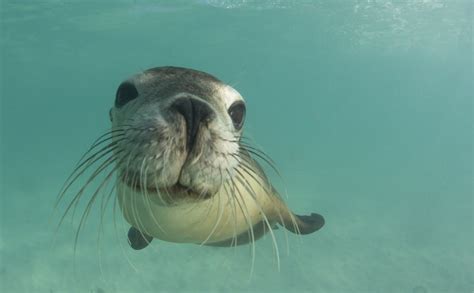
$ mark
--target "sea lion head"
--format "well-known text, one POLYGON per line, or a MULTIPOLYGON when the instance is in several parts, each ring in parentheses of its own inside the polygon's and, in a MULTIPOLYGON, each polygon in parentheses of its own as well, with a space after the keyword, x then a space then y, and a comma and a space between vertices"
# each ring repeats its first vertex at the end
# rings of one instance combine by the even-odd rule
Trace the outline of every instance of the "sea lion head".
POLYGON ((175 67, 159 67, 147 70, 131 77, 120 84, 117 90, 114 107, 110 111, 114 141, 114 152, 119 180, 131 187, 150 193, 159 193, 161 199, 168 202, 183 199, 206 199, 216 193, 227 180, 232 177, 240 161, 239 142, 242 134, 245 117, 245 101, 236 90, 209 74, 191 69, 175 67))

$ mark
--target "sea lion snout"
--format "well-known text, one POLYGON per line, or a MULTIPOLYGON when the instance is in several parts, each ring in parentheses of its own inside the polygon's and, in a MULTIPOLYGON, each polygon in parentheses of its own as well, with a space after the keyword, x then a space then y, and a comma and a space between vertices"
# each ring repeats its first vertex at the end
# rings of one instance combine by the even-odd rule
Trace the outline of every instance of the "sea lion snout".
POLYGON ((192 149, 196 141, 196 137, 198 133, 201 124, 206 121, 210 121, 215 115, 214 111, 209 104, 204 101, 197 98, 187 97, 182 97, 177 99, 171 104, 170 108, 178 113, 184 117, 186 124, 186 145, 188 152, 192 149))

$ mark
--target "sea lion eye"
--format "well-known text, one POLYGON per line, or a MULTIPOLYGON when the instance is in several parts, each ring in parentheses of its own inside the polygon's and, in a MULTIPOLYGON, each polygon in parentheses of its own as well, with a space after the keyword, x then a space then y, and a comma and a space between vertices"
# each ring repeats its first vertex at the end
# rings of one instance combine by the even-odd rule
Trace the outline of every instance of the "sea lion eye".
POLYGON ((234 126, 236 130, 240 130, 242 128, 245 117, 246 110, 245 105, 242 101, 237 101, 231 105, 228 111, 229 114, 232 120, 234 126))
POLYGON ((138 92, 136 88, 132 83, 128 82, 124 82, 118 87, 116 95, 115 106, 119 108, 123 106, 132 100, 138 97, 138 92))

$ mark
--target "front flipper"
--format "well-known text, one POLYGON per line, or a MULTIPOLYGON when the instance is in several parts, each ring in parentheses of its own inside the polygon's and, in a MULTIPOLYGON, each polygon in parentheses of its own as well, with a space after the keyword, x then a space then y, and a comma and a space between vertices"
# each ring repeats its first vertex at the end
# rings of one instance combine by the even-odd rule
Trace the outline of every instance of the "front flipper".
POLYGON ((324 226, 325 222, 325 220, 323 216, 319 214, 315 213, 311 213, 311 215, 302 215, 304 216, 299 215, 295 215, 299 233, 305 235, 305 234, 309 234, 319 230, 320 229, 324 226))
MULTIPOLYGON (((310 215, 303 215, 303 216, 291 214, 293 219, 289 215, 287 218, 283 217, 279 217, 279 223, 293 233, 303 235, 312 233, 320 229, 324 226, 325 220, 321 215, 314 213, 310 215)), ((241 245, 251 243, 261 238, 262 236, 270 231, 266 222, 263 219, 262 221, 254 225, 252 229, 244 232, 231 238, 222 241, 211 243, 206 243, 207 246, 216 246, 225 247, 241 245)), ((279 229, 275 222, 270 222, 271 229, 279 229)))
POLYGON ((136 250, 140 250, 148 246, 153 239, 153 237, 146 234, 133 227, 131 227, 128 232, 128 241, 131 247, 136 250))
POLYGON ((311 215, 297 215, 293 214, 292 217, 282 217, 280 220, 280 224, 290 231, 296 234, 301 234, 303 235, 312 233, 319 230, 324 226, 325 222, 324 217, 316 213, 311 213, 311 215))

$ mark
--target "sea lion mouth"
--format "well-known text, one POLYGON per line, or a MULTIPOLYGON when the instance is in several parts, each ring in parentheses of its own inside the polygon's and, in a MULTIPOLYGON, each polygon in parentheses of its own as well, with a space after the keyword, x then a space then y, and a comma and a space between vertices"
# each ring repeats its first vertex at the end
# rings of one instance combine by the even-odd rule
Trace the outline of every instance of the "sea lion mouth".
POLYGON ((172 185, 168 186, 146 186, 145 188, 140 180, 130 180, 134 177, 129 178, 125 174, 121 177, 121 181, 130 188, 136 191, 141 193, 145 193, 149 195, 157 195, 163 199, 172 200, 183 198, 187 198, 204 199, 211 198, 212 194, 205 192, 200 192, 190 187, 181 184, 179 181, 172 185))

